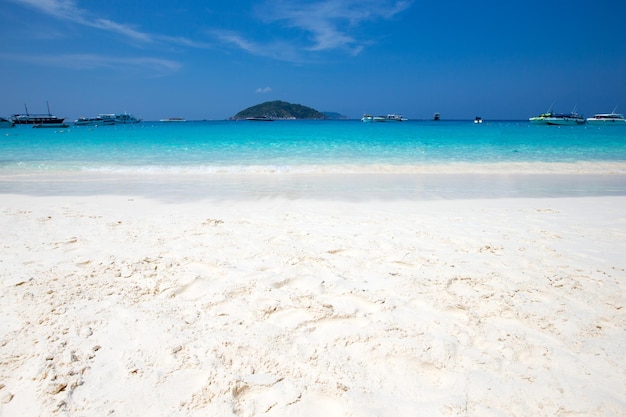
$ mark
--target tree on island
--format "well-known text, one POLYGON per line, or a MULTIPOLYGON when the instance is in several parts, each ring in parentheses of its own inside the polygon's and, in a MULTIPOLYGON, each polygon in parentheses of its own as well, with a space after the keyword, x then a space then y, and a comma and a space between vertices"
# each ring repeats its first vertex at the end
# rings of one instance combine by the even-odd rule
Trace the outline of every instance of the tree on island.
POLYGON ((312 108, 298 104, 294 104, 283 101, 277 100, 262 103, 242 110, 232 117, 233 120, 243 120, 252 117, 269 117, 275 119, 326 119, 327 117, 322 113, 312 108))

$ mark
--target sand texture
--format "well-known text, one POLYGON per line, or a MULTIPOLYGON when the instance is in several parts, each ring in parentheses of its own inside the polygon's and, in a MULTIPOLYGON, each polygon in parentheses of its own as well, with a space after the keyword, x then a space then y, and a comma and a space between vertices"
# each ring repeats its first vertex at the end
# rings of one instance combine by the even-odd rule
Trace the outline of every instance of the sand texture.
POLYGON ((412 201, 333 201, 270 199, 243 201, 193 201, 176 204, 126 196, 32 196, 2 195, 0 202, 0 416, 388 416, 625 416, 626 408, 626 197, 412 201))

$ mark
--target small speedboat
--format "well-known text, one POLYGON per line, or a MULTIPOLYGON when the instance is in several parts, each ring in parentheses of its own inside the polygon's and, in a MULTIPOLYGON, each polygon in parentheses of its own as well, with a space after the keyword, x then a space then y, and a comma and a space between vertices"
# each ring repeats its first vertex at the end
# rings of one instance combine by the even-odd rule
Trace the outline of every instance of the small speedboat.
POLYGON ((268 116, 254 116, 250 117, 247 117, 246 120, 251 121, 263 121, 267 122, 270 121, 274 121, 274 119, 268 116))
POLYGON ((482 118, 477 116, 474 120, 474 124, 482 124, 483 122, 482 118))

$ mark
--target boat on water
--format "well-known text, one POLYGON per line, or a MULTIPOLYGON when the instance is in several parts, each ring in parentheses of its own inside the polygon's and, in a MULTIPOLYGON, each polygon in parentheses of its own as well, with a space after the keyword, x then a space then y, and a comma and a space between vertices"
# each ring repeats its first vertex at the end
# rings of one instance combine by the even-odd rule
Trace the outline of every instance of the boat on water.
POLYGON ((362 122, 381 122, 396 121, 400 122, 403 121, 407 121, 408 119, 398 114, 389 114, 386 116, 373 116, 369 114, 364 114, 362 118, 361 119, 362 122))
POLYGON ((529 118, 530 124, 541 125, 581 125, 585 123, 585 118, 574 111, 568 114, 564 114, 554 113, 548 110, 548 112, 529 118))
POLYGON ((271 117, 267 116, 254 116, 250 117, 247 117, 246 120, 249 121, 264 121, 266 122, 273 121, 275 120, 271 117))
POLYGON ((131 114, 127 113, 115 114, 100 114, 97 116, 105 121, 110 122, 112 121, 112 124, 131 124, 140 123, 142 120, 136 117, 131 114))
POLYGON ((433 117, 434 122, 435 121, 439 121, 440 119, 440 115, 439 113, 435 113, 433 117))
POLYGON ((50 108, 47 102, 48 114, 30 114, 26 105, 25 106, 25 114, 15 114, 11 117, 11 121, 15 124, 20 124, 18 125, 27 124, 35 125, 44 124, 60 124, 64 122, 65 118, 60 118, 55 116, 50 113, 50 108))
POLYGON ((400 114, 388 114, 385 119, 384 121, 399 121, 399 122, 403 121, 407 121, 408 119, 400 114))
POLYGON ((35 124, 34 123, 33 128, 68 128, 70 124, 66 123, 43 123, 41 124, 35 124))
POLYGON ((586 119, 587 123, 595 125, 626 125, 626 120, 623 114, 619 114, 614 112, 618 109, 616 108, 610 113, 604 113, 596 114, 592 117, 586 119))
POLYGON ((95 126, 108 125, 112 125, 116 122, 112 119, 104 119, 99 116, 94 117, 81 117, 75 120, 74 124, 78 126, 95 126))
POLYGON ((186 122, 187 120, 181 117, 169 117, 171 118, 160 119, 160 122, 186 122))
POLYGON ((482 118, 478 116, 476 116, 474 120, 474 124, 482 124, 483 122, 482 118))
POLYGON ((9 128, 14 127, 15 123, 11 120, 3 117, 0 117, 0 128, 9 128))

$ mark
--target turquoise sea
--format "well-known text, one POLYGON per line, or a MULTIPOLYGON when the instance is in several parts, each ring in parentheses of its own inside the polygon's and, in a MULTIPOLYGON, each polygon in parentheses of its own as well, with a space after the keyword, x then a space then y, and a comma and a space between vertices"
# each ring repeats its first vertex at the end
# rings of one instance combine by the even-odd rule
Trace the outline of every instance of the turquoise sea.
POLYGON ((173 199, 192 196, 269 197, 280 195, 289 197, 406 198, 427 198, 610 195, 626 195, 626 126, 578 126, 564 127, 531 125, 525 121, 491 122, 476 125, 471 121, 423 121, 368 123, 352 121, 276 121, 272 122, 212 121, 174 123, 144 122, 139 124, 95 127, 73 126, 63 129, 34 129, 28 125, 0 131, 0 193, 62 194, 133 193, 168 196, 173 199))

